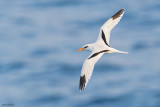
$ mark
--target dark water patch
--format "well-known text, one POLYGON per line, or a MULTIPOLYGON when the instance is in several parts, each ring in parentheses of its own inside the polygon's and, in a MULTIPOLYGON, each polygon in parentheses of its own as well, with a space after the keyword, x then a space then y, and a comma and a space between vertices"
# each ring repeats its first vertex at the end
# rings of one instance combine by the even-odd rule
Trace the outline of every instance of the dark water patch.
POLYGON ((153 106, 151 107, 160 107, 160 91, 156 89, 157 90, 153 89, 155 90, 147 90, 147 95, 150 99, 148 100, 150 101, 144 104, 149 104, 149 102, 153 102, 150 104, 151 105, 147 107, 153 106))
POLYGON ((49 77, 46 75, 45 74, 45 73, 33 73, 27 76, 29 77, 26 78, 31 78, 28 80, 35 81, 44 80, 49 77))
POLYGON ((47 64, 45 68, 46 68, 47 71, 56 71, 54 70, 58 71, 57 70, 61 72, 59 73, 63 73, 66 74, 64 73, 73 74, 71 75, 76 74, 73 72, 80 71, 82 66, 83 65, 72 64, 59 62, 54 63, 56 62, 51 62, 47 64))
POLYGON ((0 13, 0 18, 3 18, 4 16, 4 14, 2 13, 0 13))
POLYGON ((33 25, 32 21, 28 18, 24 17, 18 17, 20 18, 15 18, 13 22, 15 25, 22 26, 29 26, 33 25))
MULTIPOLYGON (((125 13, 122 20, 123 22, 134 21, 134 20, 136 17, 131 11, 129 15, 129 13, 125 13)), ((121 24, 123 24, 122 22, 121 24)))
POLYGON ((104 97, 100 97, 98 98, 92 99, 89 104, 95 105, 96 104, 100 104, 110 102, 116 102, 120 100, 120 98, 110 98, 104 97))
POLYGON ((109 20, 105 18, 99 18, 101 19, 92 20, 78 21, 74 22, 70 22, 68 23, 73 23, 77 25, 78 27, 83 28, 92 28, 96 26, 103 25, 104 24, 106 20, 109 20))
MULTIPOLYGON (((24 82, 19 82, 19 84, 20 84, 24 83, 29 84, 33 87, 37 87, 37 88, 42 86, 46 87, 55 88, 59 88, 57 87, 62 86, 62 83, 63 85, 65 81, 61 81, 64 80, 66 80, 65 75, 62 76, 62 74, 60 75, 56 74, 56 72, 54 73, 48 73, 45 72, 41 73, 33 73, 29 75, 28 75, 23 79, 20 80, 24 82)), ((18 84, 18 81, 17 82, 18 84)))
POLYGON ((3 69, 3 65, 1 63, 0 65, 0 71, 4 70, 3 69))
POLYGON ((160 90, 155 90, 150 92, 154 94, 153 95, 155 99, 159 99, 160 102, 160 90))
POLYGON ((55 86, 53 87, 60 85, 63 81, 60 80, 64 80, 66 77, 67 76, 62 73, 60 72, 62 71, 56 70, 57 71, 53 70, 48 70, 50 71, 46 70, 42 72, 34 72, 26 76, 28 77, 25 77, 30 79, 28 81, 32 82, 33 81, 39 83, 37 84, 41 84, 41 80, 45 85, 51 86, 55 86))
POLYGON ((61 70, 71 71, 75 71, 79 69, 81 67, 78 66, 66 64, 62 64, 64 65, 61 65, 61 70))
POLYGON ((105 106, 103 105, 111 107, 118 107, 116 106, 121 107, 128 107, 132 104, 130 103, 132 99, 133 101, 133 95, 129 94, 127 94, 125 95, 118 96, 112 97, 114 96, 110 97, 109 96, 109 95, 98 97, 97 96, 93 97, 89 100, 88 101, 83 103, 84 104, 79 104, 79 107, 84 107, 82 106, 86 107, 99 106, 105 106))
POLYGON ((6 71, 18 70, 25 69, 27 65, 27 63, 26 62, 20 61, 17 61, 4 65, 5 72, 6 71))
POLYGON ((44 8, 57 7, 66 7, 71 6, 69 7, 74 6, 78 6, 82 4, 83 2, 79 0, 77 1, 70 0, 64 1, 66 0, 62 0, 60 1, 56 1, 42 2, 38 1, 40 2, 34 2, 33 4, 27 5, 26 4, 27 8, 29 5, 29 7, 38 8, 44 8))
POLYGON ((111 64, 107 63, 105 64, 101 64, 95 65, 95 70, 101 72, 108 72, 113 71, 111 72, 115 71, 119 71, 118 72, 123 70, 124 68, 125 67, 115 64, 111 64))
POLYGON ((142 41, 138 42, 132 46, 132 50, 135 51, 139 51, 144 50, 149 48, 149 46, 146 41, 142 41))
POLYGON ((129 14, 129 12, 125 13, 127 14, 124 14, 123 18, 121 19, 120 24, 122 26, 124 26, 125 30, 127 28, 131 28, 126 30, 132 30, 130 29, 135 30, 136 30, 138 25, 139 28, 139 25, 137 24, 137 20, 135 20, 136 18, 135 14, 131 12, 130 12, 132 14, 129 14))
MULTIPOLYGON (((55 79, 56 75, 56 73, 54 72, 50 72, 46 71, 44 72, 34 72, 29 75, 28 74, 28 78, 30 78, 30 80, 38 81, 41 80, 47 80, 48 79, 48 80, 55 79), (46 78, 47 78, 47 79, 46 79, 46 78)), ((54 81, 55 80, 53 80, 53 81, 54 81)))
POLYGON ((52 53, 57 51, 57 49, 50 48, 46 47, 47 48, 43 47, 45 48, 41 48, 34 50, 31 54, 31 56, 34 58, 41 57, 52 53))
POLYGON ((159 19, 155 20, 154 18, 154 20, 152 19, 148 20, 150 19, 147 20, 147 19, 140 21, 138 25, 144 27, 148 28, 146 29, 148 30, 152 30, 154 26, 155 27, 159 27, 160 23, 160 20, 159 19))
POLYGON ((155 11, 159 12, 160 8, 160 3, 156 3, 152 5, 151 5, 143 10, 145 11, 149 11, 150 12, 154 11, 155 13, 155 11))
POLYGON ((127 86, 127 85, 129 81, 124 79, 125 80, 121 79, 123 80, 115 80, 117 79, 113 80, 107 81, 107 84, 105 86, 108 88, 112 89, 113 88, 117 88, 127 86))
POLYGON ((160 40, 156 40, 154 43, 154 47, 156 47, 160 48, 160 40))
MULTIPOLYGON (((94 19, 90 20, 78 20, 74 22, 69 22, 69 24, 72 23, 76 24, 78 27, 83 28, 92 28, 97 26, 101 26, 100 27, 110 18, 111 18, 112 15, 110 16, 105 15, 108 17, 105 17, 96 19, 92 20, 94 19)), ((129 14, 126 14, 128 15, 124 15, 126 16, 122 18, 124 18, 122 21, 124 22, 120 24, 123 24, 121 25, 125 24, 126 27, 126 22, 128 26, 128 21, 131 21, 129 22, 134 24, 134 22, 133 22, 135 17, 133 15, 129 14)))
POLYGON ((159 92, 155 91, 154 94, 155 99, 156 101, 156 105, 155 103, 156 106, 154 107, 160 107, 160 90, 159 92))
POLYGON ((77 65, 67 64, 61 64, 63 65, 58 65, 60 66, 59 71, 63 74, 68 75, 71 76, 69 75, 74 75, 81 72, 81 66, 77 65), (78 71, 80 72, 77 72, 78 71))
POLYGON ((65 97, 63 95, 59 94, 55 95, 48 95, 42 96, 39 98, 31 102, 38 104, 45 104, 48 103, 46 104, 51 103, 57 103, 63 99, 65 97))
POLYGON ((24 32, 26 33, 22 33, 22 37, 29 39, 31 39, 37 36, 36 35, 36 34, 32 32, 24 32))
POLYGON ((160 92, 156 92, 158 91, 154 92, 153 91, 154 95, 151 101, 154 102, 153 105, 155 107, 160 107, 160 92))

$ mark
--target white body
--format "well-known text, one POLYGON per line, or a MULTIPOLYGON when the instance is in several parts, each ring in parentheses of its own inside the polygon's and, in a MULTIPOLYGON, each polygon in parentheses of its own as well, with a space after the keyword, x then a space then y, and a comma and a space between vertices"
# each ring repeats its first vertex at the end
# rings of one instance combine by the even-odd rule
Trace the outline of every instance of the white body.
POLYGON ((110 34, 112 29, 116 26, 122 17, 125 11, 126 10, 122 9, 114 15, 107 21, 104 24, 101 28, 100 31, 99 36, 96 42, 94 43, 85 45, 84 47, 87 47, 82 49, 86 50, 91 51, 91 54, 90 55, 85 61, 82 68, 80 80, 80 87, 79 87, 81 91, 85 88, 92 74, 94 67, 95 63, 99 60, 104 53, 128 53, 126 52, 120 51, 113 48, 109 45, 110 34))

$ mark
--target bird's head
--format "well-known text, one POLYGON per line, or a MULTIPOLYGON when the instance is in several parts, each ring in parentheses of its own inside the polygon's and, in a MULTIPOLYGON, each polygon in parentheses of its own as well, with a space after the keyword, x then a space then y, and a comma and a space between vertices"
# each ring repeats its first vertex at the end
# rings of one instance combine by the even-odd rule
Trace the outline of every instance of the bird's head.
POLYGON ((84 50, 87 51, 92 51, 93 49, 93 48, 92 44, 88 44, 86 45, 85 45, 77 51, 81 51, 84 50))

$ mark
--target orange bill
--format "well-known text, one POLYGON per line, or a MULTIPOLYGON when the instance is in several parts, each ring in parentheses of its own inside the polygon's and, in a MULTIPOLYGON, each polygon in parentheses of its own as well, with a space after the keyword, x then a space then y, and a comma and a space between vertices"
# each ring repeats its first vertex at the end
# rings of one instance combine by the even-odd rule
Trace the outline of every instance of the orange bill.
POLYGON ((81 51, 85 49, 84 48, 81 48, 77 51, 81 51))

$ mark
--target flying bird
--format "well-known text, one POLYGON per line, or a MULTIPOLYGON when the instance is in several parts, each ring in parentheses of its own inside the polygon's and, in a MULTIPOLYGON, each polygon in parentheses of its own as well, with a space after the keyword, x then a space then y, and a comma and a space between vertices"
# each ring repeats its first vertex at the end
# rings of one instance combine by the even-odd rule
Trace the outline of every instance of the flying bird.
POLYGON ((104 24, 101 28, 100 31, 99 36, 95 43, 88 44, 83 46, 83 48, 81 48, 77 51, 87 50, 85 51, 91 51, 91 53, 88 58, 84 61, 81 73, 79 87, 80 91, 84 90, 84 89, 86 86, 92 74, 94 67, 95 63, 99 60, 104 53, 127 53, 129 52, 120 51, 111 47, 109 44, 110 35, 111 31, 118 23, 122 17, 125 11, 125 9, 122 9, 115 14, 107 21, 104 24))

